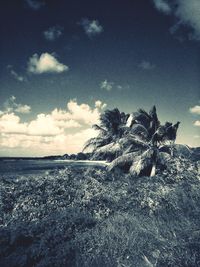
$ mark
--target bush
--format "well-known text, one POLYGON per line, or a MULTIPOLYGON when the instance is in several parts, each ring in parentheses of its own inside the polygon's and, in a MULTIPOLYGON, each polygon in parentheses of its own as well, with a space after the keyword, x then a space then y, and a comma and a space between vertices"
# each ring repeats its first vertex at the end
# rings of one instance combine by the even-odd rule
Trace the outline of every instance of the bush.
POLYGON ((129 174, 115 173, 109 173, 105 169, 95 168, 88 168, 68 169, 57 171, 49 175, 21 177, 2 177, 0 184, 0 263, 1 267, 26 266, 44 267, 85 266, 89 267, 98 266, 112 267, 127 266, 155 266, 159 267, 166 266, 189 267, 200 266, 200 225, 199 221, 200 215, 200 190, 199 175, 196 166, 189 162, 185 163, 180 160, 180 162, 172 162, 171 167, 162 174, 152 177, 135 177, 129 174), (183 167, 176 169, 177 164, 183 167))

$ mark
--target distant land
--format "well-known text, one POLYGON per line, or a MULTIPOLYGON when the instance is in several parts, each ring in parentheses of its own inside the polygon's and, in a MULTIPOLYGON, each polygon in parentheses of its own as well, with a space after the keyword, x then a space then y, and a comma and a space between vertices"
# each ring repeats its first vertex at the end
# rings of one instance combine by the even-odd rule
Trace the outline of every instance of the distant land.
MULTIPOLYGON (((86 153, 80 152, 76 154, 52 155, 40 157, 0 157, 0 160, 109 160, 109 157, 103 154, 98 156, 98 158, 94 158, 93 153, 86 153)), ((200 160, 200 147, 192 147, 194 148, 190 148, 191 152, 190 157, 193 161, 197 161, 200 160)), ((188 158, 188 152, 187 155, 185 150, 182 150, 181 153, 182 156, 187 156, 188 158)))

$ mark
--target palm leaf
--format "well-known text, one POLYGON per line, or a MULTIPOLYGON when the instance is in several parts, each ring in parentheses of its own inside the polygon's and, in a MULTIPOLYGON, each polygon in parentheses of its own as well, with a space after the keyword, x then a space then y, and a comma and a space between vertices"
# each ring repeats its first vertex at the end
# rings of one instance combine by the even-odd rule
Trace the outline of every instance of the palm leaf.
POLYGON ((107 131, 102 127, 96 124, 95 123, 92 127, 92 128, 101 132, 105 134, 107 131))
POLYGON ((84 151, 90 147, 95 149, 100 146, 105 145, 105 141, 106 142, 103 138, 99 137, 95 137, 90 139, 89 139, 84 146, 83 151, 84 151))
POLYGON ((135 124, 132 126, 131 133, 136 135, 141 136, 141 135, 146 138, 148 137, 148 131, 143 125, 139 124, 135 124))
POLYGON ((153 164, 153 160, 154 150, 151 148, 150 148, 141 155, 136 158, 133 162, 130 168, 130 173, 138 176, 147 168, 151 166, 153 164))
POLYGON ((130 166, 134 159, 134 158, 138 156, 137 152, 134 152, 124 155, 121 156, 112 161, 110 165, 108 167, 108 171, 112 171, 114 168, 118 167, 122 167, 126 165, 129 165, 130 166))

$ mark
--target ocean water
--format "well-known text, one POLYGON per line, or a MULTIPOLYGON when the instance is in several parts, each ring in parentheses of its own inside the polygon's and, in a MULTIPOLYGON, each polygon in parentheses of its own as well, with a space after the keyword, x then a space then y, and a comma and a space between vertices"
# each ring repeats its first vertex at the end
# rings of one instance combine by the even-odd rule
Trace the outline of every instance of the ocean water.
POLYGON ((42 160, 20 159, 7 159, 3 160, 0 160, 0 175, 23 175, 48 173, 49 172, 57 169, 58 170, 63 169, 70 166, 71 167, 77 168, 82 167, 89 167, 100 166, 103 164, 99 162, 79 161, 78 161, 46 160, 42 160))

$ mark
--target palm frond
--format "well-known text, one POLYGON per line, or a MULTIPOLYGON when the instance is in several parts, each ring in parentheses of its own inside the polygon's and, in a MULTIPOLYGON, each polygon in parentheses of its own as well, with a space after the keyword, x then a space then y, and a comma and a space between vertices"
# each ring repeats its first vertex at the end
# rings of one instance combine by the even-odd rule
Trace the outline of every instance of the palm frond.
POLYGON ((128 167, 130 167, 135 157, 139 156, 138 155, 136 152, 132 152, 134 153, 131 153, 124 155, 121 156, 112 161, 108 167, 108 170, 111 171, 115 168, 118 167, 122 167, 128 165, 130 166, 128 167))
POLYGON ((149 144, 138 137, 135 136, 131 134, 130 133, 127 137, 127 139, 128 139, 134 144, 138 146, 145 147, 143 148, 148 148, 149 146, 149 144))
POLYGON ((147 168, 151 166, 153 163, 153 159, 154 151, 153 149, 149 149, 146 151, 141 155, 136 158, 133 162, 130 168, 130 173, 138 176, 147 168))
POLYGON ((109 153, 113 154, 121 151, 121 147, 119 143, 116 143, 112 142, 112 143, 102 146, 96 149, 95 153, 109 153))
POLYGON ((90 139, 89 139, 84 146, 83 151, 84 151, 90 147, 95 149, 100 146, 105 145, 106 140, 102 139, 104 138, 99 137, 95 137, 90 139))
POLYGON ((145 126, 144 126, 140 124, 134 124, 131 129, 131 133, 135 135, 142 136, 146 138, 147 138, 149 133, 148 132, 148 131, 145 126))
POLYGON ((102 127, 96 124, 95 124, 91 127, 94 129, 103 133, 104 133, 108 132, 102 127))

